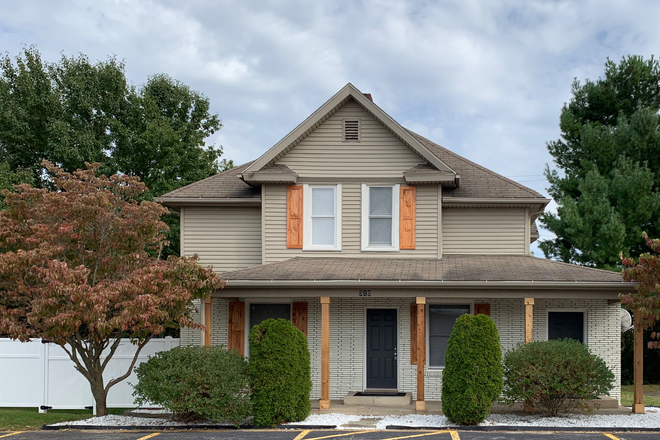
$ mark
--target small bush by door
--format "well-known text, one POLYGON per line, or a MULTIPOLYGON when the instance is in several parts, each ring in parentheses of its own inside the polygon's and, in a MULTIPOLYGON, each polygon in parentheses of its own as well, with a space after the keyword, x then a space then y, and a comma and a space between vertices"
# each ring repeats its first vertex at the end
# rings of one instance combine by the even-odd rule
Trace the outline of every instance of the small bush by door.
POLYGON ((139 381, 135 386, 134 396, 136 404, 143 405, 148 403, 158 405, 171 410, 177 419, 185 421, 208 419, 220 422, 227 419, 238 426, 251 414, 251 407, 246 360, 235 350, 228 351, 222 346, 214 347, 193 347, 175 348, 169 351, 160 352, 135 369, 139 381))
POLYGON ((305 334, 284 319, 269 319, 252 328, 249 337, 250 355, 248 368, 252 393, 253 412, 255 426, 272 427, 282 423, 303 420, 310 414, 310 395, 312 384, 310 374, 310 358, 307 341, 305 334))
POLYGON ((449 339, 445 357, 445 367, 442 378, 442 402, 444 415, 455 423, 465 425, 476 425, 486 419, 490 412, 494 400, 498 398, 502 390, 503 380, 502 355, 498 330, 491 318, 484 315, 473 316, 465 314, 457 319, 449 339))
POLYGON ((587 346, 577 341, 566 339, 535 342, 526 344, 520 344, 504 356, 504 369, 505 375, 503 401, 511 405, 517 402, 528 401, 532 403, 535 409, 544 415, 554 417, 565 414, 576 409, 588 411, 588 400, 608 393, 613 387, 614 375, 601 358, 590 353, 587 346))

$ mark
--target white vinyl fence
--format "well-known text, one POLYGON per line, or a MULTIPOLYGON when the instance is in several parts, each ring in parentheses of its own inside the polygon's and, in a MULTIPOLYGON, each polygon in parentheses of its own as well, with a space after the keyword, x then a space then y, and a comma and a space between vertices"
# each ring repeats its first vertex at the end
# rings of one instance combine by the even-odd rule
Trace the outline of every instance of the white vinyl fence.
MULTIPOLYGON (((55 409, 80 409, 93 406, 94 402, 88 381, 75 369, 74 364, 63 349, 58 345, 51 343, 44 344, 40 340, 24 343, 0 337, 0 407, 51 407, 55 409)), ((124 339, 104 372, 104 383, 125 373, 136 351, 136 347, 127 339, 124 339)), ((128 382, 135 384, 138 379, 133 371, 131 376, 110 389, 107 403, 108 407, 134 407, 133 388, 128 382)), ((142 349, 136 365, 147 360, 149 356, 161 351, 166 351, 180 345, 180 340, 168 337, 161 339, 153 339, 142 349)))

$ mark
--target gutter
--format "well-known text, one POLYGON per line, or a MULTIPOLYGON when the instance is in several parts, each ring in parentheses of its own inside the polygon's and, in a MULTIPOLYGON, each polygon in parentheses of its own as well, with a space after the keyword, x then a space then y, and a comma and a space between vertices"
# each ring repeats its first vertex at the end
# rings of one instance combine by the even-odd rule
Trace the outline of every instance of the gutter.
POLYGON ((175 197, 159 197, 154 200, 160 203, 171 206, 183 206, 192 204, 197 205, 207 205, 211 206, 216 205, 261 205, 261 198, 203 198, 183 197, 179 198, 175 197))
POLYGON ((602 289, 633 290, 637 284, 632 282, 594 282, 574 281, 570 282, 536 281, 444 281, 440 280, 426 281, 396 280, 278 280, 237 280, 226 279, 226 287, 235 288, 276 288, 280 287, 293 288, 315 288, 328 287, 332 288, 359 287, 406 288, 483 288, 490 289, 513 288, 533 288, 546 289, 550 288, 567 289, 602 289))
POLYGON ((551 199, 541 198, 477 198, 455 197, 442 197, 443 204, 449 205, 453 204, 468 205, 499 204, 518 204, 522 205, 537 204, 542 204, 546 205, 551 202, 551 199))

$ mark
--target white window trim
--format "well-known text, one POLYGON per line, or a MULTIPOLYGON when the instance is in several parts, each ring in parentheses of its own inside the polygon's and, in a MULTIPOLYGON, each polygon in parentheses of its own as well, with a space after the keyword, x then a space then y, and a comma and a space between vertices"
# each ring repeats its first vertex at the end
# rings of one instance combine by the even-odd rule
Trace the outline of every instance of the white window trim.
POLYGON ((374 184, 368 185, 362 183, 361 200, 361 233, 362 241, 361 251, 399 251, 399 241, 400 189, 400 184, 384 184, 380 185, 374 184), (369 244, 370 228, 369 215, 370 199, 369 201, 370 187, 389 187, 393 188, 392 211, 392 246, 375 246, 369 244))
POLYGON ((342 184, 332 185, 315 185, 303 184, 303 251, 340 251, 342 238, 342 218, 341 214, 342 184), (312 245, 312 219, 311 215, 312 209, 312 188, 331 188, 335 190, 335 246, 317 245, 312 245))
POLYGON ((545 328, 545 340, 548 341, 549 335, 549 313, 554 312, 564 312, 579 313, 583 313, 583 336, 584 344, 588 346, 588 314, 586 309, 580 308, 553 308, 551 309, 546 309, 545 313, 546 317, 545 328))
POLYGON ((446 300, 444 299, 440 302, 429 301, 428 297, 425 309, 425 335, 426 355, 425 366, 428 371, 443 371, 446 366, 430 366, 430 306, 459 305, 465 305, 469 306, 469 314, 474 316, 474 300, 466 301, 468 302, 459 299, 455 300, 446 300))

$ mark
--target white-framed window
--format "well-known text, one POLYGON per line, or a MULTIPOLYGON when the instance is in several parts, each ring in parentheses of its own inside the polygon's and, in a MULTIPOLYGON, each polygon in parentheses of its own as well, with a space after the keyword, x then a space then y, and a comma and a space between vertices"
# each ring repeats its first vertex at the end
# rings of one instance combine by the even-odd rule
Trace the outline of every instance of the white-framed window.
POLYGON ((548 319, 547 340, 564 339, 572 339, 583 343, 587 343, 587 318, 585 310, 571 310, 560 309, 556 310, 547 310, 548 319))
POLYGON ((444 368, 445 362, 445 355, 449 338, 457 318, 462 315, 470 313, 471 307, 469 304, 430 304, 428 307, 428 350, 427 361, 430 368, 444 368))
POLYGON ((362 184, 362 251, 399 251, 399 185, 370 185, 362 184))
POLYGON ((311 185, 305 184, 303 191, 303 215, 304 219, 303 236, 303 250, 327 250, 332 251, 341 250, 341 185, 311 185))

